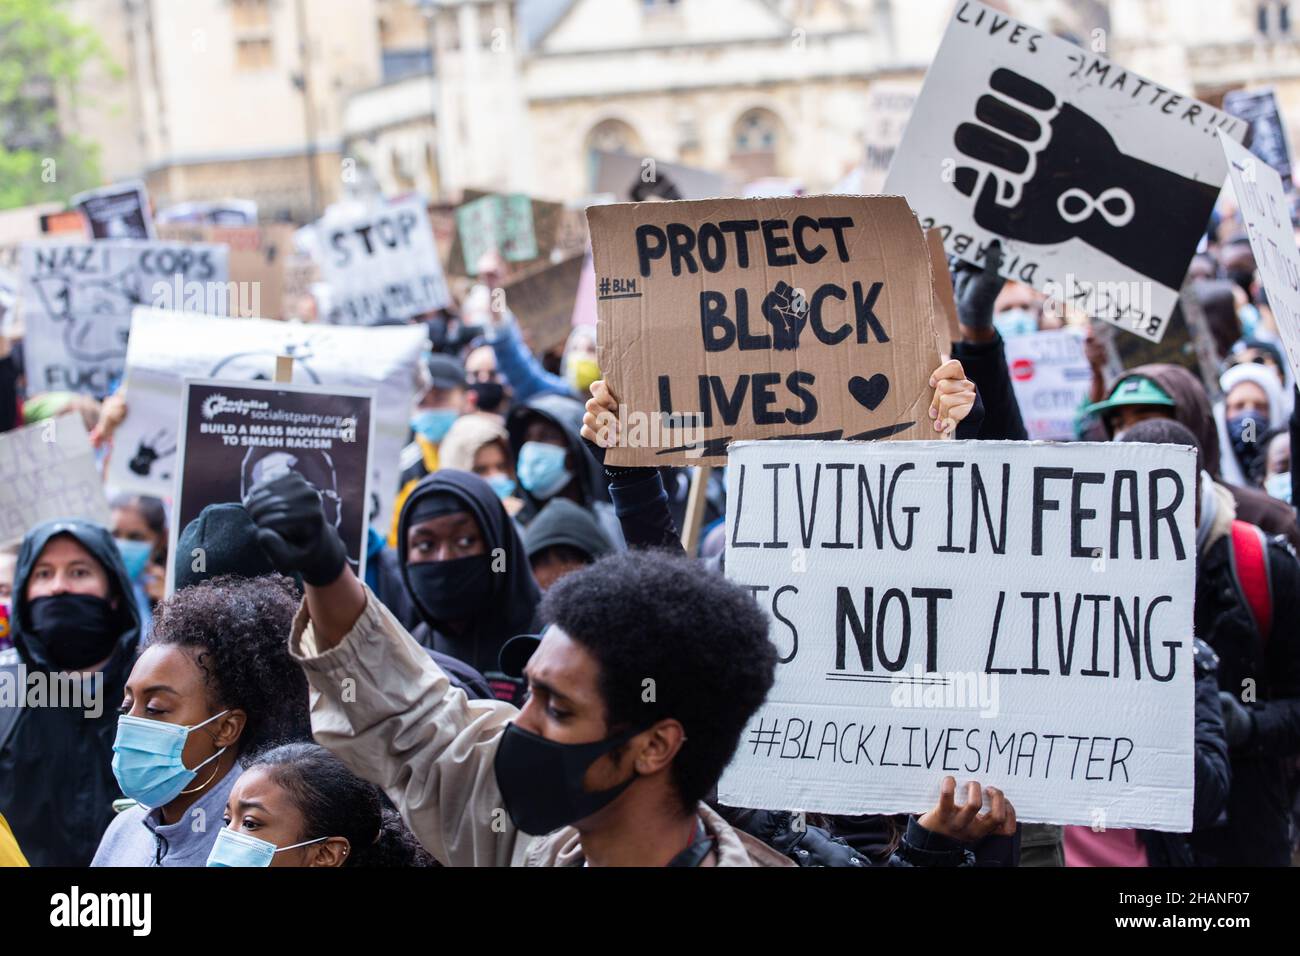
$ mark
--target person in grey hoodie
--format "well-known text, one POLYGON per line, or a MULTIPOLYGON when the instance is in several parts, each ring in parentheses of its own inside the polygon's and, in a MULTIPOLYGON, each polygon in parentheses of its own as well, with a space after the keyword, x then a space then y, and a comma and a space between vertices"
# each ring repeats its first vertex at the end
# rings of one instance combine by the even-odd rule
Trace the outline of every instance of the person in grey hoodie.
POLYGON ((114 749, 113 771, 124 794, 137 802, 109 824, 91 866, 204 866, 221 827, 227 800, 241 772, 240 762, 277 743, 310 739, 308 690, 303 673, 289 655, 285 642, 297 607, 297 592, 289 578, 270 575, 252 578, 222 577, 179 591, 158 608, 153 634, 127 679, 114 749))

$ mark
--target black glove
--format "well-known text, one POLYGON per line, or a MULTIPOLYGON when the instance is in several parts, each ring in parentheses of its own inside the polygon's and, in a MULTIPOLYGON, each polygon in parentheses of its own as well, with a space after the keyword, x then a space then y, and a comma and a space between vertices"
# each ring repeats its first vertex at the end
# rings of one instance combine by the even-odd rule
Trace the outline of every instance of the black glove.
POLYGON ((955 258, 950 261, 960 325, 975 330, 989 329, 993 326, 995 302, 1006 281, 999 275, 1002 256, 1001 244, 996 240, 989 244, 983 269, 955 258))
POLYGON ((1247 743, 1253 735, 1255 729, 1253 715, 1232 693, 1220 691, 1219 695, 1227 742, 1230 748, 1235 749, 1247 743))
POLYGON ((253 487, 243 504, 257 529, 259 544, 277 570, 285 574, 300 573, 306 584, 321 588, 337 580, 347 563, 346 550, 337 530, 326 522, 319 492, 297 472, 289 472, 279 477, 263 481, 253 487))

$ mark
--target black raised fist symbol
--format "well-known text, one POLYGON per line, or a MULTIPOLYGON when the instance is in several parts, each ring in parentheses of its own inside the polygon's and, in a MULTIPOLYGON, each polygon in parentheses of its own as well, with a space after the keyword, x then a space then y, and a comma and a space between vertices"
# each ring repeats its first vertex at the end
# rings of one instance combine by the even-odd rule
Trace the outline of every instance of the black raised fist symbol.
POLYGON ((1005 238, 1038 245, 1056 244, 1076 238, 1166 286, 1179 288, 1191 255, 1210 214, 1219 191, 1219 185, 1192 180, 1120 152, 1109 132, 1099 122, 1068 103, 1059 103, 1050 90, 1010 70, 999 67, 990 77, 990 91, 977 100, 974 122, 961 123, 953 139, 966 164, 956 168, 954 184, 960 192, 975 199, 974 219, 980 226, 1005 238))
POLYGON ((771 326, 773 334, 773 349, 778 350, 793 350, 798 348, 800 335, 807 321, 808 315, 808 305, 802 294, 781 280, 765 298, 761 307, 762 314, 771 326))
POLYGON ((151 438, 142 438, 135 453, 128 463, 128 467, 131 472, 142 477, 148 477, 157 461, 174 453, 175 448, 159 452, 155 446, 159 445, 165 437, 165 433, 161 432, 151 438))

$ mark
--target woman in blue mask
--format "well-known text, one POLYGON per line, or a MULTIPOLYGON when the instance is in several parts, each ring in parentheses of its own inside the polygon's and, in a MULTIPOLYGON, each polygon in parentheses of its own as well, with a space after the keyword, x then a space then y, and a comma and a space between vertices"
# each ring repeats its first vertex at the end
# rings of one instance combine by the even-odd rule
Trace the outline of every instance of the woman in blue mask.
POLYGON ((444 469, 424 479, 410 494, 399 517, 398 532, 402 545, 398 552, 402 578, 423 622, 411 633, 422 645, 460 660, 483 673, 498 695, 512 700, 521 685, 500 674, 499 651, 510 638, 529 632, 541 593, 532 575, 522 540, 496 492, 483 479, 466 472, 444 469))
POLYGON ((403 824, 398 813, 386 803, 379 788, 353 774, 338 757, 315 743, 302 742, 279 746, 250 761, 231 792, 223 814, 224 828, 219 832, 207 861, 209 867, 412 867, 438 865, 403 824))
POLYGON ((1235 485, 1258 487, 1260 478, 1258 461, 1265 432, 1285 419, 1282 409, 1283 385, 1271 366, 1252 363, 1243 363, 1229 368, 1219 377, 1224 398, 1213 407, 1220 447, 1220 469, 1224 482, 1235 485))
POLYGON ((165 588, 167 545, 167 516, 161 501, 149 496, 118 495, 111 502, 112 516, 111 531, 133 586, 134 597, 141 616, 143 635, 147 637, 151 628, 154 608, 163 599, 165 588))
POLYGON ((513 517, 520 513, 525 504, 518 494, 518 483, 510 447, 508 431, 498 418, 483 414, 467 414, 458 419, 448 433, 439 449, 442 468, 470 472, 478 476, 488 483, 501 499, 508 513, 513 517))
POLYGON ((113 748, 112 769, 123 794, 135 802, 108 825, 92 866, 204 866, 216 837, 229 794, 240 774, 238 759, 278 741, 306 739, 310 737, 306 680, 287 653, 284 636, 291 628, 298 596, 290 580, 275 575, 247 579, 230 576, 182 590, 160 606, 153 635, 128 677, 113 748))

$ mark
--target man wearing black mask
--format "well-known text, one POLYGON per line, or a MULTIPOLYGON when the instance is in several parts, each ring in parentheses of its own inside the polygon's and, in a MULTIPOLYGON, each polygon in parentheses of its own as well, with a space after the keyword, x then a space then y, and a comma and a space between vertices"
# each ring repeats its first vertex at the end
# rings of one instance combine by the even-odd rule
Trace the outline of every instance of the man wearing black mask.
POLYGON ((13 615, 14 647, 0 654, 0 810, 33 865, 87 866, 112 816, 112 801, 121 795, 111 769, 117 715, 115 711, 138 649, 139 621, 129 579, 110 532, 86 521, 62 520, 43 523, 28 533, 20 550, 14 585, 13 615))

